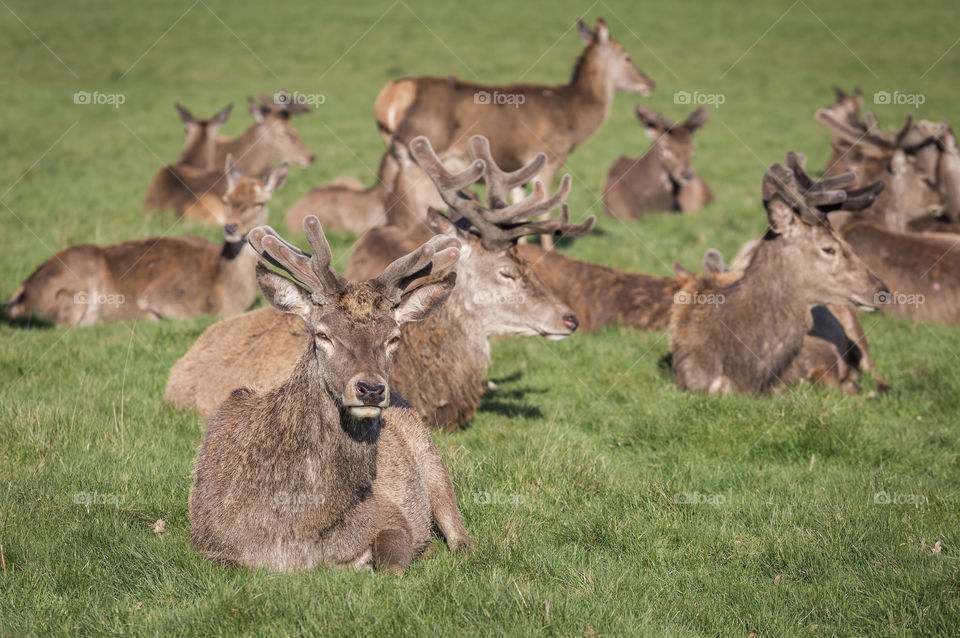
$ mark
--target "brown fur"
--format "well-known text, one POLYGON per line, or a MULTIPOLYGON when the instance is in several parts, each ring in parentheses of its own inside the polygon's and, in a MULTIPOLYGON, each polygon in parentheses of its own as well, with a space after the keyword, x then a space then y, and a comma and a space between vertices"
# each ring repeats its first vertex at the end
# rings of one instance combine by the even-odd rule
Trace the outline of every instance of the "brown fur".
POLYGON ((706 111, 701 106, 684 123, 677 124, 639 105, 636 111, 647 133, 654 141, 650 149, 640 158, 620 156, 609 169, 603 188, 603 199, 606 212, 620 219, 634 220, 650 211, 667 211, 690 212, 709 204, 713 199, 712 193, 704 180, 692 170, 691 163, 694 148, 693 133, 707 121, 706 111))
MULTIPOLYGON (((417 415, 396 395, 390 395, 395 406, 378 411, 376 416, 356 416, 346 405, 376 405, 351 396, 363 379, 385 378, 389 372, 394 340, 384 341, 406 321, 420 321, 438 308, 452 289, 454 277, 446 277, 404 294, 386 279, 350 285, 333 273, 308 282, 314 287, 310 293, 262 266, 257 274, 267 300, 299 319, 314 337, 301 344, 302 353, 288 378, 272 390, 259 393, 248 389, 235 390, 212 417, 197 458, 194 484, 190 498, 191 535, 195 549, 209 557, 246 566, 293 572, 323 565, 363 567, 371 563, 400 573, 424 550, 435 522, 454 551, 471 546, 443 460, 417 415)), ((441 256, 457 248, 435 252, 427 245, 393 270, 398 273, 419 271, 424 259, 441 269, 441 256)), ((258 251, 277 250, 270 256, 286 268, 293 263, 276 243, 268 245, 269 228, 250 241, 258 251)), ((315 223, 311 240, 315 254, 323 255, 314 269, 318 277, 329 267, 329 247, 315 223)))
POLYGON ((260 177, 266 174, 278 160, 306 165, 313 162, 315 157, 306 146, 289 120, 291 113, 281 107, 250 101, 248 106, 256 122, 240 136, 230 139, 216 138, 209 134, 204 142, 213 146, 203 153, 212 159, 199 165, 193 161, 181 161, 163 168, 154 176, 148 188, 144 204, 145 212, 175 211, 188 218, 212 224, 223 223, 225 212, 222 201, 227 189, 226 169, 227 158, 232 156, 238 171, 246 175, 260 177))
POLYGON ((221 244, 190 236, 153 238, 101 247, 90 245, 74 246, 60 252, 40 266, 24 283, 7 304, 7 313, 12 317, 36 316, 59 325, 86 325, 103 321, 137 318, 183 318, 205 314, 232 315, 251 306, 256 296, 254 273, 257 256, 245 243, 243 234, 267 220, 266 205, 273 191, 283 185, 287 169, 284 164, 273 173, 265 184, 258 179, 236 176, 229 179, 224 226, 225 241, 221 244))
MULTIPOLYGON (((570 83, 557 86, 521 84, 494 86, 465 82, 455 78, 417 77, 393 81, 383 89, 377 99, 375 110, 381 133, 388 144, 396 137, 407 145, 416 136, 426 136, 442 159, 454 165, 469 163, 467 140, 474 134, 490 139, 493 156, 500 167, 511 172, 528 163, 539 153, 547 153, 547 164, 540 177, 548 188, 569 154, 597 131, 607 118, 615 91, 619 90, 647 96, 655 83, 636 67, 620 43, 611 39, 607 25, 600 19, 594 32, 580 22, 580 35, 589 44, 578 61, 570 83), (520 105, 491 103, 498 96, 523 96, 520 105), (487 104, 476 98, 485 94, 491 99, 487 104)), ((553 246, 548 236, 544 243, 553 246)))
MULTIPOLYGON (((783 183, 784 177, 797 177, 803 166, 802 157, 798 168, 790 154, 788 160, 792 173, 775 164, 764 179, 764 195, 770 229, 752 251, 750 262, 739 279, 730 285, 701 288, 698 281, 692 281, 684 287, 671 318, 671 355, 675 381, 683 388, 714 393, 767 393, 782 386, 790 366, 802 349, 806 335, 813 327, 812 308, 821 304, 877 306, 876 297, 887 293, 884 285, 854 253, 851 247, 823 223, 813 223, 813 204, 787 203, 785 191, 767 190, 774 183, 783 183), (794 212, 793 205, 806 206, 794 212)), ((799 190, 795 181, 790 188, 825 205, 839 200, 823 200, 819 183, 799 190)))

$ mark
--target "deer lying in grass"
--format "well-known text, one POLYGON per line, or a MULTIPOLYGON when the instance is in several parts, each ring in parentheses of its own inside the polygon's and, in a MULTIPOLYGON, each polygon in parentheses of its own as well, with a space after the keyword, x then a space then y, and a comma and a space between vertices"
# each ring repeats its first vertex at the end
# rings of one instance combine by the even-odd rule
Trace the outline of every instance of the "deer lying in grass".
POLYGON ((308 107, 290 102, 274 103, 262 95, 260 105, 248 99, 248 105, 255 122, 245 133, 234 139, 215 139, 213 147, 204 152, 213 156, 212 168, 182 162, 163 168, 156 174, 148 188, 143 209, 148 212, 175 210, 184 217, 212 224, 222 224, 225 215, 222 199, 226 191, 225 165, 227 156, 233 156, 238 170, 243 174, 258 177, 264 176, 278 160, 306 165, 313 162, 315 157, 300 138, 289 119, 296 114, 309 111, 308 107))
MULTIPOLYGON (((608 116, 615 91, 624 91, 645 96, 653 90, 655 83, 638 68, 620 43, 612 39, 606 23, 600 19, 594 31, 578 20, 579 34, 588 45, 577 62, 570 83, 557 86, 521 84, 493 86, 470 83, 454 78, 425 77, 405 78, 390 82, 380 93, 375 104, 376 119, 387 145, 395 138, 407 144, 416 136, 426 136, 442 159, 452 166, 466 165, 470 162, 466 141, 472 134, 489 138, 494 159, 504 170, 515 170, 531 161, 540 153, 546 153, 546 163, 539 176, 548 188, 570 152, 598 131, 608 116)), ((547 236, 542 243, 549 248, 552 244, 547 236)))
MULTIPOLYGON (((494 334, 540 335, 554 340, 566 337, 575 330, 579 322, 570 309, 545 288, 513 245, 520 236, 553 232, 574 236, 590 231, 594 217, 575 225, 568 224, 568 210, 551 221, 524 222, 519 219, 559 206, 569 189, 569 178, 559 193, 545 202, 541 184, 524 202, 506 206, 506 193, 517 184, 532 179, 545 160, 541 156, 515 173, 503 173, 492 159, 483 138, 470 141, 476 160, 460 174, 448 172, 424 138, 417 138, 410 150, 450 207, 450 214, 461 217, 456 224, 434 210, 428 224, 434 232, 460 241, 463 247, 457 267, 458 285, 440 312, 426 321, 404 328, 390 383, 415 407, 429 426, 453 429, 468 422, 480 405, 482 381, 489 364, 489 337, 494 334), (487 181, 487 206, 461 196, 460 191, 483 177, 487 181)), ((286 378, 305 339, 310 337, 295 323, 269 307, 211 325, 172 369, 167 385, 166 400, 182 407, 194 407, 206 415, 236 387, 270 388, 286 378)), ((352 281, 363 281, 376 267, 378 255, 361 259, 359 241, 346 272, 352 281)))
POLYGON ((649 150, 640 158, 620 156, 609 169, 603 188, 603 203, 608 213, 622 220, 635 220, 650 211, 669 211, 690 212, 709 204, 713 199, 712 193, 704 180, 692 170, 691 163, 694 147, 692 134, 710 119, 702 106, 693 112, 681 125, 642 106, 636 106, 636 112, 647 135, 654 140, 649 150))
POLYGON ((843 120, 832 109, 820 109, 814 118, 831 131, 843 144, 833 143, 834 153, 843 151, 838 160, 827 168, 826 175, 831 176, 852 171, 856 176, 856 184, 864 186, 884 180, 886 186, 866 214, 879 224, 893 231, 906 231, 912 222, 944 211, 943 201, 933 175, 928 175, 917 166, 917 153, 936 142, 932 136, 917 141, 912 116, 908 116, 903 127, 892 137, 881 132, 872 114, 867 112, 865 125, 851 119, 843 120))
POLYGON ((750 263, 735 283, 720 287, 701 287, 694 281, 680 293, 690 302, 677 304, 671 319, 671 350, 674 379, 682 388, 713 393, 767 393, 782 386, 784 374, 800 352, 813 325, 812 310, 817 305, 852 305, 871 309, 879 305, 875 299, 889 293, 883 283, 865 265, 846 242, 829 227, 825 212, 846 206, 853 210, 863 209, 877 194, 872 190, 865 192, 840 190, 856 179, 852 173, 803 187, 795 171, 803 167, 804 158, 792 153, 787 156, 788 169, 775 163, 764 177, 763 194, 770 229, 752 252, 750 263))
MULTIPOLYGON (((742 271, 728 271, 721 254, 709 250, 703 261, 708 277, 700 277, 675 264, 675 277, 656 276, 617 270, 567 257, 556 251, 545 251, 534 245, 524 245, 517 249, 548 288, 573 309, 580 322, 579 330, 587 334, 605 326, 618 324, 641 330, 666 330, 679 292, 699 277, 697 289, 727 286, 741 277, 742 271)), ((860 370, 873 373, 881 392, 890 388, 879 375, 869 350, 869 345, 855 313, 847 307, 831 306, 828 310, 814 309, 814 323, 809 340, 805 338, 803 348, 784 379, 787 383, 802 378, 855 392, 860 370), (826 339, 831 348, 821 343, 826 339)))
POLYGON ((364 567, 370 564, 401 573, 427 547, 434 522, 441 529, 451 550, 463 550, 474 544, 463 525, 450 478, 440 454, 417 414, 389 390, 387 379, 403 325, 423 320, 438 310, 455 286, 455 273, 424 281, 425 277, 449 267, 460 255, 457 241, 439 237, 390 265, 380 276, 361 283, 349 283, 330 266, 331 252, 316 217, 307 217, 303 227, 314 253, 310 256, 282 240, 268 227, 255 228, 249 242, 266 262, 283 268, 289 279, 258 263, 256 277, 266 299, 277 309, 300 320, 309 336, 288 378, 272 390, 260 393, 244 388, 233 391, 211 419, 198 454, 190 500, 191 535, 195 549, 208 557, 241 565, 285 571, 307 570, 319 565, 364 567))
POLYGON ((286 225, 292 229, 299 227, 304 217, 310 214, 316 215, 327 229, 365 231, 383 224, 390 227, 398 227, 397 210, 392 215, 390 211, 402 202, 408 204, 404 212, 412 214, 418 223, 425 226, 426 212, 429 205, 443 206, 432 183, 409 156, 406 146, 396 140, 382 158, 376 183, 368 189, 359 188, 341 179, 312 190, 295 204, 286 214, 286 225))
POLYGON ((272 172, 265 182, 230 171, 227 177, 227 191, 224 197, 226 212, 223 228, 224 242, 219 244, 194 236, 164 237, 125 242, 108 246, 81 245, 68 248, 46 261, 28 278, 8 303, 7 311, 10 317, 37 316, 58 325, 86 325, 103 321, 129 319, 185 318, 204 314, 231 315, 249 308, 256 298, 255 268, 257 257, 253 250, 246 246, 246 232, 267 220, 267 204, 273 192, 284 184, 288 165, 283 164, 272 172))

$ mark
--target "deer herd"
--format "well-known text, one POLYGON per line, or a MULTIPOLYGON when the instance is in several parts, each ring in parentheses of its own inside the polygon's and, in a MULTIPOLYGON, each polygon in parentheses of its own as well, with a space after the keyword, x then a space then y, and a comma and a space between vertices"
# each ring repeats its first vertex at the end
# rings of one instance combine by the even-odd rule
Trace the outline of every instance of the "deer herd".
MULTIPOLYGON (((568 155, 604 125, 617 90, 646 97, 655 87, 600 19, 594 29, 578 22, 585 46, 568 84, 486 86, 452 78, 418 77, 390 81, 375 100, 375 119, 386 146, 374 186, 346 177, 308 191, 284 216, 290 233, 303 233, 311 251, 305 252, 267 226, 267 203, 286 180, 290 163, 306 167, 316 159, 293 126, 292 117, 310 111, 285 92, 247 103, 254 123, 236 139, 217 135, 232 107, 201 121, 177 103, 187 140, 178 161, 160 170, 146 189, 145 212, 168 211, 222 228, 222 244, 191 236, 140 239, 107 246, 77 245, 55 254, 28 277, 5 306, 9 317, 72 326, 135 318, 165 319, 221 315, 171 368, 164 399, 208 419, 188 500, 194 549, 218 561, 277 570, 304 570, 323 564, 402 571, 426 549, 435 525, 453 551, 471 547, 449 474, 428 429, 457 430, 470 422, 480 405, 494 336, 525 335, 557 340, 616 324, 639 330, 670 330, 669 361, 679 387, 709 393, 769 394, 802 381, 858 394, 862 372, 872 373, 879 391, 889 390, 874 363, 857 311, 883 310, 910 320, 956 324, 960 313, 960 155, 947 122, 913 121, 887 132, 863 106, 862 94, 837 91, 834 103, 816 112, 814 119, 833 134, 830 160, 819 182, 809 175, 804 156, 790 151, 763 176, 760 190, 768 228, 729 262, 710 249, 699 274, 675 262, 673 277, 627 272, 566 257, 553 247, 553 238, 590 234, 596 218, 570 221, 571 176, 552 184, 568 155), (335 270, 324 230, 361 231, 342 275, 335 270), (251 311, 259 290, 269 305, 251 311)), ((613 160, 601 192, 605 213, 624 221, 658 211, 693 212, 714 200, 709 186, 691 167, 694 134, 710 117, 701 107, 679 123, 640 105, 635 112, 652 143, 645 155, 613 160)))

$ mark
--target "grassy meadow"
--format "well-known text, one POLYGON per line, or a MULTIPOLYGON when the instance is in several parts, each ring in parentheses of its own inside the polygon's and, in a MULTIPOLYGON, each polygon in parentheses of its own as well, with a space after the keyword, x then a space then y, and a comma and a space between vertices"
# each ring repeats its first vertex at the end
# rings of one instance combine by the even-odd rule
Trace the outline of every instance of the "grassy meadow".
MULTIPOLYGON (((893 392, 876 397, 872 378, 855 398, 801 384, 774 398, 710 397, 678 391, 667 368, 668 335, 613 328, 559 342, 520 337, 495 342, 489 377, 498 383, 467 430, 436 434, 477 549, 454 557, 436 536, 437 551, 402 576, 323 570, 294 575, 226 568, 201 559, 190 550, 187 500, 194 457, 205 424, 194 413, 166 407, 161 398, 170 368, 214 319, 120 323, 82 328, 42 328, 0 323, 0 635, 291 635, 828 636, 956 636, 960 628, 960 329, 904 322, 875 313, 862 318, 876 361, 893 392)), ((68 245, 187 233, 218 239, 218 229, 140 212, 147 184, 159 167, 175 160, 184 140, 174 100, 205 118, 232 101, 236 106, 222 133, 237 135, 250 124, 245 97, 282 88, 323 97, 323 105, 294 123, 319 160, 308 168, 295 167, 271 203, 271 224, 283 229, 283 213, 310 188, 345 174, 371 184, 383 147, 372 116, 373 99, 386 81, 411 74, 454 75, 486 83, 567 81, 581 48, 574 20, 602 18, 658 87, 649 99, 618 93, 608 121, 566 164, 575 181, 569 201, 574 218, 603 211, 598 194, 607 168, 620 154, 639 155, 649 146, 632 112, 639 101, 678 121, 694 108, 673 102, 677 91, 724 97, 698 136, 694 165, 712 187, 717 202, 694 215, 654 215, 628 225, 600 215, 599 232, 560 246, 570 256, 643 272, 669 275, 674 258, 694 268, 708 247, 729 256, 766 227, 759 184, 766 167, 792 150, 807 154, 812 170, 824 166, 830 134, 812 120, 815 109, 833 100, 831 85, 860 86, 882 124, 900 124, 910 104, 873 104, 875 91, 924 96, 918 116, 960 122, 956 9, 950 2, 784 0, 719 3, 612 0, 466 4, 436 0, 333 3, 196 0, 145 3, 0 1, 0 223, 0 297, 6 300, 39 264, 68 245), (123 96, 123 104, 74 104, 77 91, 123 96)), ((345 265, 355 235, 331 235, 337 266, 345 265)))

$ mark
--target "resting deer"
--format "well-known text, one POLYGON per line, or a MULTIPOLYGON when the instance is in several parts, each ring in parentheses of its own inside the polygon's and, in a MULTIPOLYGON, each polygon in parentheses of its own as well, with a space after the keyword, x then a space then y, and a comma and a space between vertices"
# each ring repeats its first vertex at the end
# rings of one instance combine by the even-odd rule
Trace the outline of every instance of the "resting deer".
POLYGON ((272 172, 265 182, 255 178, 241 176, 233 169, 228 174, 223 231, 224 241, 220 245, 195 236, 164 237, 125 242, 108 246, 82 245, 70 247, 46 261, 24 283, 8 303, 7 311, 10 317, 37 316, 59 325, 87 325, 103 321, 139 318, 150 319, 191 317, 205 314, 232 315, 249 308, 256 299, 256 286, 254 272, 257 256, 245 243, 246 232, 267 220, 267 204, 273 192, 284 184, 288 165, 283 164, 272 172))
MULTIPOLYGON (((442 159, 454 166, 469 164, 469 156, 466 141, 471 135, 481 135, 490 140, 492 153, 498 165, 507 170, 516 170, 544 152, 548 158, 539 176, 548 188, 571 151, 593 135, 606 121, 616 90, 647 96, 653 89, 655 83, 637 67, 619 42, 612 39, 606 23, 601 18, 594 31, 578 20, 579 34, 588 45, 577 62, 570 83, 557 86, 520 84, 493 86, 470 83, 455 78, 421 77, 398 79, 386 85, 375 102, 375 116, 387 145, 395 138, 407 144, 416 136, 426 136, 442 159)), ((547 236, 543 243, 549 248, 552 244, 547 236)))
POLYGON ((300 320, 311 337, 301 344, 301 353, 288 377, 274 389, 260 393, 246 388, 234 390, 210 420, 196 462, 189 507, 192 545, 205 556, 239 565, 285 571, 307 570, 320 565, 364 567, 370 564, 401 573, 426 548, 435 522, 453 551, 464 550, 474 543, 465 529, 446 467, 421 420, 388 386, 391 362, 400 344, 400 327, 433 315, 454 289, 456 274, 424 279, 456 262, 460 250, 457 241, 439 237, 390 265, 377 277, 361 283, 349 283, 330 266, 332 254, 316 217, 307 217, 303 227, 313 251, 312 257, 284 241, 269 226, 251 230, 250 243, 264 261, 257 266, 257 280, 266 299, 277 309, 300 320), (264 262, 280 267, 291 279, 266 268, 264 262))
POLYGON ((867 213, 879 224, 894 231, 906 231, 911 222, 937 214, 944 209, 943 201, 933 175, 928 175, 917 166, 917 152, 936 142, 932 137, 917 141, 913 135, 913 117, 908 116, 903 127, 892 137, 881 132, 872 113, 866 113, 866 124, 860 124, 852 120, 843 120, 831 109, 820 109, 814 117, 845 144, 841 147, 834 144, 834 149, 844 151, 837 163, 828 166, 826 175, 831 176, 852 171, 856 176, 856 184, 865 186, 882 180, 887 184, 867 213))
POLYGON ((869 205, 877 193, 844 190, 856 177, 850 173, 805 186, 797 179, 805 158, 790 152, 787 157, 788 169, 774 163, 763 179, 763 197, 770 229, 752 252, 750 262, 737 282, 723 287, 700 286, 695 282, 684 288, 671 319, 671 356, 675 381, 683 388, 713 393, 767 393, 783 385, 783 376, 804 345, 804 339, 813 326, 812 309, 819 305, 850 305, 872 309, 880 304, 875 299, 889 293, 884 285, 829 226, 825 212, 844 207, 857 211, 869 205))
POLYGON ((382 158, 376 183, 368 189, 357 188, 351 184, 339 181, 313 189, 296 203, 286 214, 287 227, 293 229, 299 227, 304 217, 310 214, 316 215, 325 228, 354 231, 364 231, 386 222, 386 226, 396 227, 399 222, 396 209, 399 201, 407 205, 404 214, 411 213, 421 225, 425 225, 427 207, 431 205, 442 206, 438 199, 434 186, 409 156, 406 146, 396 140, 382 158))
MULTIPOLYGON (((567 257, 557 251, 545 251, 537 246, 530 244, 519 247, 519 252, 549 289, 573 309, 580 322, 579 332, 588 333, 606 326, 619 324, 639 330, 666 330, 679 292, 693 280, 700 278, 699 287, 721 287, 731 284, 742 276, 742 270, 728 271, 721 255, 715 251, 709 251, 703 260, 707 278, 695 274, 674 263, 675 277, 667 277, 617 270, 567 257)), ((815 309, 811 340, 806 338, 798 359, 784 377, 786 382, 802 378, 855 392, 860 370, 873 373, 880 391, 889 391, 889 386, 878 374, 866 337, 853 310, 842 306, 833 306, 828 309, 815 309)))
MULTIPOLYGON (((475 160, 462 172, 454 175, 445 168, 424 137, 413 141, 410 152, 434 182, 457 223, 433 210, 428 223, 431 230, 462 242, 461 257, 456 267, 459 282, 449 301, 435 316, 403 329, 390 383, 420 412, 428 426, 452 429, 467 423, 480 405, 483 378, 489 364, 489 337, 494 334, 538 335, 556 340, 570 335, 579 323, 572 311, 545 288, 513 245, 524 234, 559 233, 570 237, 589 232, 595 221, 592 216, 580 224, 570 224, 566 206, 560 216, 549 221, 525 222, 520 219, 542 213, 546 207, 556 208, 568 194, 569 178, 564 178, 562 191, 545 201, 541 183, 524 202, 506 206, 506 193, 516 185, 532 179, 545 160, 542 156, 513 173, 505 173, 495 164, 482 137, 470 141, 475 160), (460 191, 482 178, 486 181, 487 205, 462 197, 460 191)), ((236 387, 272 388, 286 378, 305 339, 310 337, 300 327, 269 307, 212 325, 174 366, 167 384, 166 400, 183 407, 194 407, 206 414, 236 387)), ((362 281, 378 268, 375 261, 383 254, 361 258, 359 241, 345 273, 352 281, 362 281)))
POLYGON ((699 209, 713 201, 712 193, 704 180, 692 170, 691 163, 694 148, 693 133, 709 120, 708 115, 703 107, 698 108, 683 123, 679 124, 643 106, 636 106, 636 112, 647 135, 653 139, 652 147, 640 158, 620 156, 608 170, 603 189, 603 203, 608 213, 622 220, 636 220, 645 213, 653 211, 667 211, 690 212, 699 209))
POLYGON ((173 210, 188 218, 212 224, 221 224, 224 217, 222 199, 226 189, 225 171, 221 167, 225 166, 228 154, 234 158, 238 170, 243 174, 258 177, 265 175, 277 161, 306 165, 313 162, 315 157, 302 141, 289 120, 292 115, 310 111, 308 106, 293 103, 289 98, 278 104, 262 94, 260 105, 248 99, 248 106, 256 122, 246 132, 233 139, 216 139, 213 151, 213 167, 209 168, 181 162, 161 169, 152 180, 145 199, 144 210, 150 212, 173 210))
POLYGON ((186 141, 185 147, 177 161, 177 165, 194 166, 201 169, 215 169, 217 131, 228 119, 233 106, 231 103, 208 120, 197 120, 186 108, 175 102, 175 107, 185 127, 186 141))

